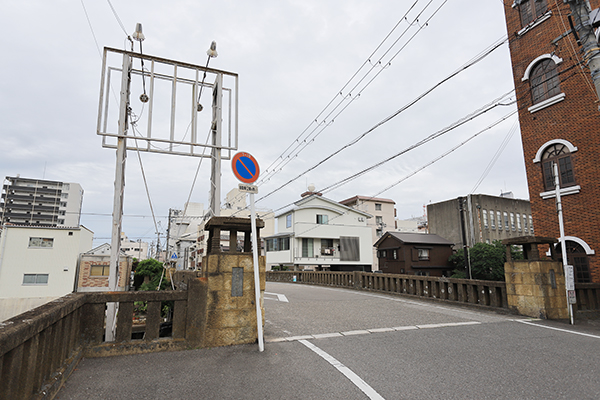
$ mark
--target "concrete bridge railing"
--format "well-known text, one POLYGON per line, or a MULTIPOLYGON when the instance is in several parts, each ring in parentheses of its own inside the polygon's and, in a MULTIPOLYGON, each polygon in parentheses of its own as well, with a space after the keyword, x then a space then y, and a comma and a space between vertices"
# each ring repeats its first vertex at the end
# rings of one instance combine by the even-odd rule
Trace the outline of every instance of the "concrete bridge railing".
POLYGON ((187 290, 148 292, 126 292, 76 293, 68 295, 0 323, 0 399, 52 399, 82 357, 98 357, 190 348, 198 346, 198 319, 205 307, 205 296, 199 295, 204 286, 196 280, 189 283, 187 290), (119 302, 119 309, 115 342, 104 342, 105 310, 107 302, 119 302), (172 331, 169 337, 159 337, 161 322, 161 304, 166 301, 173 302, 172 331), (145 326, 136 328, 133 324, 134 302, 147 302, 145 326), (134 331, 143 334, 143 339, 132 339, 134 331))
MULTIPOLYGON (((491 281, 460 279, 393 274, 370 273, 357 271, 349 272, 309 271, 267 271, 266 281, 279 282, 290 282, 356 289, 406 295, 443 301, 508 310, 506 284, 502 281, 491 281)), ((579 316, 600 313, 600 283, 576 283, 577 300, 576 307, 579 316)))

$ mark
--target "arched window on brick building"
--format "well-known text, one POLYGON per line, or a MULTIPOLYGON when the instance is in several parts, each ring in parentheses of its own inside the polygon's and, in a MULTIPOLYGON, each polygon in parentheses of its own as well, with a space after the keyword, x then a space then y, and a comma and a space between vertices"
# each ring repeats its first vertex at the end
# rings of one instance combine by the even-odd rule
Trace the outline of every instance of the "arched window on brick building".
POLYGON ((561 93, 560 87, 560 83, 557 70, 557 66, 553 60, 548 58, 542 60, 533 67, 530 76, 530 85, 532 97, 532 104, 536 104, 543 101, 551 98, 561 93))
MULTIPOLYGON (((590 283, 591 279, 589 265, 589 260, 585 250, 579 243, 570 240, 566 240, 567 262, 568 265, 574 265, 575 282, 580 283, 590 283)), ((556 253, 562 262, 562 251, 560 243, 556 245, 556 253)))
POLYGON ((519 10, 521 21, 522 27, 526 26, 530 23, 538 18, 547 12, 547 0, 515 0, 515 5, 517 5, 519 10))
POLYGON ((547 147, 543 153, 541 163, 545 190, 551 190, 555 188, 553 169, 553 164, 557 162, 559 170, 559 179, 560 187, 562 188, 576 185, 575 177, 573 169, 573 163, 570 150, 567 145, 560 143, 554 143, 547 147))

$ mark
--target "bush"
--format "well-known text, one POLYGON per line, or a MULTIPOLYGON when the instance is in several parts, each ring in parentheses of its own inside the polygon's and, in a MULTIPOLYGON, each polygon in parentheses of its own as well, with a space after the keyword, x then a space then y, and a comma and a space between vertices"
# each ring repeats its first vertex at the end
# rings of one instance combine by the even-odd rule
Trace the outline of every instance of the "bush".
MULTIPOLYGON (((493 244, 482 243, 478 243, 468 250, 471 266, 472 279, 500 281, 504 281, 504 265, 506 258, 505 246, 499 241, 494 241, 493 244)), ((460 251, 450 256, 449 261, 455 268, 452 278, 468 278, 468 272, 464 271, 464 252, 460 251)), ((521 251, 514 246, 510 249, 513 260, 523 258, 521 251)))

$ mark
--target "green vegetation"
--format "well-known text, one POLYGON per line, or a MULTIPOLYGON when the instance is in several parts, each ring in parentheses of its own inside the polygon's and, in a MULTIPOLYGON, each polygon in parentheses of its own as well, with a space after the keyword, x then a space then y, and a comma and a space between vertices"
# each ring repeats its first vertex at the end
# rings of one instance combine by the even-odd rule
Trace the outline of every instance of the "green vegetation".
MULTIPOLYGON (((504 281, 504 264, 506 261, 506 250, 504 245, 499 241, 494 241, 493 244, 482 243, 478 243, 468 250, 471 266, 472 279, 499 281, 504 281)), ((450 256, 449 261, 455 268, 452 278, 468 278, 468 272, 464 272, 464 259, 463 252, 460 251, 450 256)), ((513 259, 523 259, 522 252, 514 246, 511 249, 511 255, 513 259)))
POLYGON ((135 286, 136 290, 157 290, 160 281, 160 290, 165 290, 167 286, 167 276, 163 276, 164 270, 162 263, 154 259, 150 258, 139 262, 135 270, 135 286), (161 280, 161 275, 162 277, 162 283, 161 280))

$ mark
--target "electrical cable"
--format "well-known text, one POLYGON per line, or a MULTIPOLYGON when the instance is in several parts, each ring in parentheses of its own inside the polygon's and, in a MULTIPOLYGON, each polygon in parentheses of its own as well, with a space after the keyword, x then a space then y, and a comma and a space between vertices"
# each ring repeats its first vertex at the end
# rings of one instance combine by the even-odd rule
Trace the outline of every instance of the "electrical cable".
POLYGON ((487 176, 507 146, 518 127, 518 118, 517 118, 508 132, 497 150, 484 170, 484 171, 470 192, 470 194, 473 194, 484 180, 487 176))
MULTIPOLYGON (((401 183, 442 159, 449 155, 455 151, 480 135, 496 126, 517 113, 519 110, 514 110, 497 120, 460 143, 422 166, 373 195, 365 199, 361 199, 359 204, 357 204, 357 209, 364 203, 373 199, 401 183)), ((321 225, 316 225, 306 230, 295 235, 301 236, 310 231, 319 227, 321 225)), ((334 220, 342 215, 338 215, 331 218, 329 221, 334 220)))
MULTIPOLYGON (((317 125, 303 140, 300 140, 302 135, 317 119, 313 120, 298 138, 286 150, 295 145, 289 155, 285 156, 285 151, 266 169, 262 179, 258 184, 259 185, 271 176, 281 171, 283 167, 280 163, 285 162, 285 166, 294 157, 295 157, 310 144, 315 141, 313 140, 322 133, 323 129, 316 135, 311 138, 311 136, 320 125, 326 122, 329 117, 339 108, 343 101, 350 97, 350 104, 361 96, 360 95, 381 73, 383 69, 378 72, 359 92, 358 95, 352 96, 352 92, 362 83, 367 76, 381 61, 404 35, 412 25, 412 23, 392 45, 388 48, 384 54, 378 61, 354 86, 349 92, 329 113, 322 122, 317 125), (274 165, 277 161, 280 164, 274 165)), ((416 34, 426 27, 430 21, 447 1, 445 0, 427 20, 423 26, 419 25, 419 29, 408 40, 393 56, 393 57, 386 62, 386 66, 391 65, 391 61, 415 38, 416 34)), ((431 0, 412 22, 416 21, 433 1, 431 0)), ((341 112, 335 115, 324 128, 330 125, 341 112)), ((347 104, 342 111, 344 111, 348 106, 347 104)), ((340 90, 339 94, 343 93, 340 90)), ((319 115, 323 114, 324 110, 319 115)))
POLYGON ((130 41, 131 39, 116 11, 112 4, 110 0, 107 0, 108 3, 118 23, 125 34, 129 39, 130 41))

